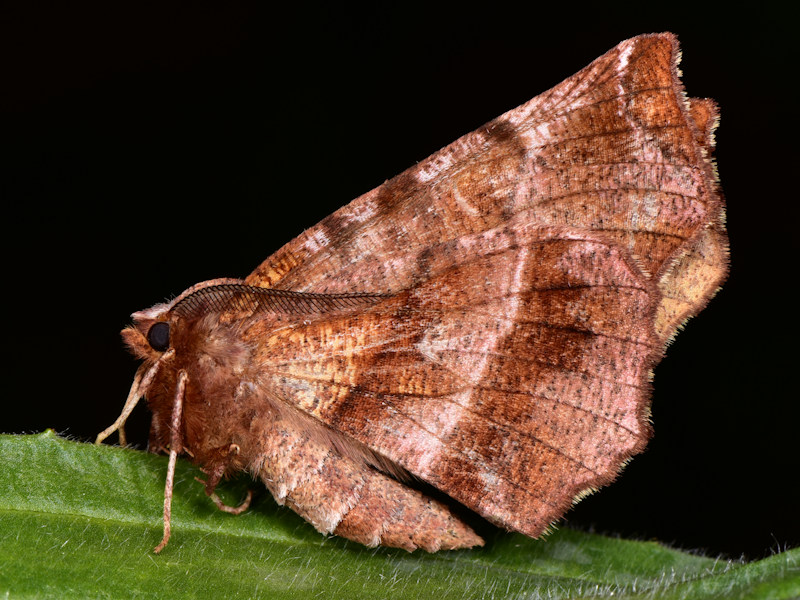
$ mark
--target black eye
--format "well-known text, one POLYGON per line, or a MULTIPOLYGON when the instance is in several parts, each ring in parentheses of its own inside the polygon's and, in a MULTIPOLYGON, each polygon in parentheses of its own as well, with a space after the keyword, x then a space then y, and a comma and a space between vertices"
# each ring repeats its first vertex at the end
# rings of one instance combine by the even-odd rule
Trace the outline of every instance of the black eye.
POLYGON ((149 330, 147 334, 147 339, 152 348, 160 352, 167 350, 169 346, 169 324, 165 322, 156 322, 149 330))

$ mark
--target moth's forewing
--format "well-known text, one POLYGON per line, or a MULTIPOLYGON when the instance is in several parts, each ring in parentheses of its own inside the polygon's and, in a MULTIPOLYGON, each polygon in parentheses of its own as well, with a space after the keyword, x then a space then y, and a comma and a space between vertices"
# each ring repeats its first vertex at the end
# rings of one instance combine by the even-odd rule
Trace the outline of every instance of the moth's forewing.
MULTIPOLYGON (((246 280, 253 285, 326 292, 353 290, 395 292, 411 288, 424 289, 444 244, 514 223, 540 227, 567 226, 620 245, 620 261, 639 263, 641 284, 661 288, 651 296, 657 323, 634 310, 620 315, 620 325, 641 324, 646 338, 624 365, 615 359, 621 351, 593 345, 582 352, 598 365, 615 364, 609 381, 620 381, 620 373, 633 368, 638 380, 631 414, 647 415, 649 369, 655 365, 653 352, 673 335, 679 325, 702 308, 727 274, 727 249, 718 184, 710 156, 717 109, 705 100, 688 104, 677 74, 678 42, 670 33, 628 39, 561 84, 460 139, 385 184, 360 197, 296 238, 261 264, 246 280)), ((622 442, 601 442, 564 422, 536 450, 550 446, 553 457, 541 461, 542 480, 525 492, 526 473, 510 473, 506 491, 497 470, 516 463, 508 456, 528 443, 491 440, 489 445, 458 447, 437 439, 452 427, 466 433, 471 412, 452 400, 453 390, 434 374, 441 362, 417 362, 406 355, 391 366, 384 351, 377 359, 366 353, 363 362, 373 364, 367 383, 316 383, 312 395, 322 399, 306 403, 301 394, 288 393, 294 403, 315 415, 330 397, 340 398, 321 419, 350 433, 481 513, 505 525, 534 535, 585 491, 611 480, 629 454, 642 449, 647 429, 642 423, 621 434, 622 442), (399 376, 447 400, 426 403, 426 414, 403 418, 403 409, 390 404, 377 416, 365 408, 376 396, 368 385, 399 376), (568 462, 566 480, 556 464, 573 435, 606 444, 608 463, 583 469, 583 456, 568 462)), ((568 370, 561 378, 551 378, 558 411, 585 393, 568 370)), ((520 360, 561 362, 562 346, 514 347, 520 360)), ((589 368, 584 387, 596 387, 609 406, 625 395, 589 368)), ((497 380, 536 370, 494 366, 497 380)), ((528 389, 528 414, 541 418, 541 402, 528 389)), ((503 407, 509 398, 480 399, 484 406, 503 407)), ((469 377, 482 370, 466 366, 457 376, 469 377)), ((408 343, 401 336, 378 347, 408 343)), ((485 347, 503 347, 501 334, 485 347)), ((465 314, 452 327, 468 323, 474 316, 465 314)), ((491 244, 475 252, 492 253, 491 244)), ((613 423, 603 435, 619 430, 613 423)), ((472 440, 483 439, 472 430, 472 440)))
MULTIPOLYGON (((715 211, 710 213, 710 219, 704 230, 692 241, 685 245, 683 255, 678 256, 674 264, 661 275, 658 282, 662 297, 656 320, 656 334, 665 342, 672 338, 683 323, 702 309, 726 279, 729 267, 728 237, 725 227, 724 203, 718 188, 716 192, 720 199, 715 211)), ((719 119, 718 107, 713 100, 693 98, 689 100, 691 116, 697 128, 696 140, 706 157, 710 157, 715 145, 714 135, 719 119)), ((716 171, 713 182, 717 183, 716 171)))
POLYGON ((547 230, 530 226, 520 214, 501 227, 432 247, 425 281, 360 313, 295 326, 259 336, 266 342, 255 355, 261 372, 277 397, 360 442, 493 521, 532 536, 539 535, 585 491, 610 482, 628 457, 642 450, 651 432, 648 422, 649 375, 661 347, 652 329, 658 291, 624 249, 602 235, 561 228, 547 230))
MULTIPOLYGON (((322 292, 364 291, 391 292, 405 289, 424 277, 425 258, 432 245, 496 227, 524 210, 538 226, 573 226, 590 232, 605 231, 638 258, 647 273, 659 279, 719 215, 720 196, 707 142, 715 118, 697 124, 698 112, 690 109, 678 77, 678 45, 673 34, 643 35, 623 42, 566 81, 460 139, 377 188, 356 199, 306 231, 268 258, 246 280, 253 285, 322 292)), ((723 275, 709 277, 687 296, 686 318, 715 291, 728 268, 722 252, 714 267, 723 275)), ((672 282, 672 288, 690 285, 672 282)))

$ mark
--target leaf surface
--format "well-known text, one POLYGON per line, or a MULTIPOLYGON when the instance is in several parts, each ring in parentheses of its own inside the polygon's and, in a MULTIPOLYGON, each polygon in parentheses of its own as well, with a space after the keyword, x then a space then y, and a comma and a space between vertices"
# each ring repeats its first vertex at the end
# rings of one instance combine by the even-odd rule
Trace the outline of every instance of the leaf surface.
MULTIPOLYGON (((431 554, 385 549, 370 549, 336 538, 325 538, 288 509, 277 506, 263 487, 251 509, 237 517, 217 511, 194 478, 202 474, 189 463, 180 460, 176 475, 172 541, 160 556, 151 553, 161 536, 161 516, 166 458, 128 449, 72 442, 49 431, 38 435, 0 435, 0 596, 15 598, 299 598, 425 598, 465 600, 475 598, 763 598, 786 599, 800 597, 800 548, 752 563, 718 560, 677 551, 653 542, 630 541, 562 529, 540 541, 498 531, 482 549, 431 554)), ((253 481, 242 479, 221 486, 219 494, 227 503, 236 504, 253 481)))

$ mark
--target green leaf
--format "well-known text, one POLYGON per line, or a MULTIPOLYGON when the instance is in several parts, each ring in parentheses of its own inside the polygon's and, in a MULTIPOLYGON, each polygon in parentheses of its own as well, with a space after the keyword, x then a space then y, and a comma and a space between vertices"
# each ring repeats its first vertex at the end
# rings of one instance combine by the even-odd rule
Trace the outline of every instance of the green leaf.
MULTIPOLYGON (((434 598, 438 600, 482 598, 762 598, 787 599, 800 597, 800 548, 753 563, 728 562, 680 552, 652 542, 627 541, 563 529, 541 541, 499 532, 482 549, 431 554, 385 549, 370 549, 336 538, 325 538, 289 510, 278 506, 265 490, 244 515, 232 516, 217 510, 194 479, 200 472, 182 460, 176 472, 172 540, 160 556, 151 552, 161 537, 161 516, 166 458, 132 450, 72 442, 49 432, 30 436, 0 435, 0 595, 9 598, 302 598, 434 598)), ((223 485, 219 493, 227 503, 237 503, 252 481, 242 480, 223 485)))

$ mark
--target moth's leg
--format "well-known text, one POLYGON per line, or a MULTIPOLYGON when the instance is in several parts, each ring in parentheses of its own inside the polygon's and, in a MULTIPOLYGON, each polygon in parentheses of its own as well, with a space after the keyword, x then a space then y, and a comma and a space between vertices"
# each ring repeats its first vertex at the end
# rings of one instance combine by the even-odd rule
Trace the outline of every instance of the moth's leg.
POLYGON ((320 532, 335 534, 369 546, 380 545, 403 548, 411 552, 419 547, 429 551, 469 547, 483 544, 482 539, 444 504, 426 496, 355 459, 343 457, 322 440, 316 439, 285 419, 276 418, 268 429, 261 430, 261 453, 249 468, 264 481, 279 503, 287 505, 308 521, 320 532))
POLYGON ((124 428, 125 422, 143 395, 145 395, 161 365, 165 361, 171 359, 174 354, 174 350, 169 350, 156 362, 148 367, 146 363, 141 365, 136 373, 130 390, 122 411, 116 421, 97 436, 95 443, 99 444, 116 431, 118 434, 120 446, 126 446, 127 442, 124 428))
POLYGON ((164 533, 161 541, 153 551, 158 554, 167 546, 171 533, 171 503, 173 491, 175 468, 178 454, 182 449, 182 438, 180 430, 183 402, 188 376, 185 371, 181 370, 178 379, 170 426, 170 449, 168 467, 165 489, 164 510, 164 533))
POLYGON ((95 443, 100 444, 108 437, 116 431, 118 434, 120 446, 126 446, 127 443, 124 426, 127 419, 141 398, 142 392, 141 390, 146 388, 152 380, 158 367, 158 363, 148 370, 144 364, 140 366, 136 373, 127 398, 121 413, 114 423, 99 434, 96 439, 95 443))
POLYGON ((159 442, 161 436, 159 420, 153 417, 151 421, 148 439, 147 451, 151 453, 158 454, 166 452, 166 448, 159 442))
POLYGON ((224 512, 237 515, 242 513, 249 508, 252 498, 252 490, 248 490, 245 500, 237 506, 230 506, 224 503, 217 495, 214 490, 221 480, 231 463, 240 452, 240 447, 236 444, 231 444, 217 448, 212 452, 213 456, 212 461, 201 470, 209 476, 205 481, 198 478, 194 478, 199 482, 204 484, 206 493, 218 508, 224 512))
POLYGON ((210 498, 218 508, 224 512, 235 515, 238 515, 246 511, 249 507, 251 503, 253 494, 248 488, 246 498, 237 506, 231 506, 226 504, 220 499, 216 493, 209 494, 210 498))

